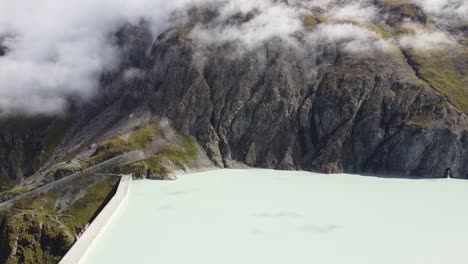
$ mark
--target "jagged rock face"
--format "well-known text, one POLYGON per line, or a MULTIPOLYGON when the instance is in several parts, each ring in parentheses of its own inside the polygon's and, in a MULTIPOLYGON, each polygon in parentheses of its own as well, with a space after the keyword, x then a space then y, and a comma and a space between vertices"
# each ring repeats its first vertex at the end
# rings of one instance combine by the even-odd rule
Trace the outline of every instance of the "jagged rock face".
POLYGON ((365 173, 408 176, 441 177, 447 168, 452 168, 456 177, 466 177, 468 172, 467 116, 447 103, 444 97, 431 88, 419 81, 404 56, 396 54, 376 54, 357 56, 340 52, 337 47, 331 46, 298 50, 276 40, 241 55, 233 55, 236 50, 228 45, 207 49, 182 36, 179 29, 173 29, 159 36, 148 54, 141 58, 145 75, 137 84, 144 84, 139 91, 143 97, 151 96, 149 103, 159 115, 169 117, 183 133, 195 135, 205 148, 212 159, 221 165, 229 166, 231 160, 238 160, 252 166, 285 169, 303 169, 331 173, 336 172, 365 173))
MULTIPOLYGON (((401 50, 395 44, 392 52, 371 51, 358 54, 346 53, 338 43, 317 43, 307 38, 307 32, 298 32, 295 37, 300 46, 291 45, 283 39, 273 38, 252 48, 240 49, 238 43, 207 45, 199 43, 190 32, 193 26, 213 23, 217 10, 192 9, 185 24, 178 24, 155 38, 145 21, 133 26, 127 25, 115 34, 116 43, 121 49, 121 62, 115 71, 102 74, 100 96, 85 106, 76 106, 71 117, 71 124, 60 147, 56 149, 48 165, 76 150, 75 146, 92 143, 93 138, 84 135, 107 135, 110 127, 118 131, 119 122, 135 110, 150 106, 152 114, 168 118, 181 133, 195 136, 215 164, 229 167, 234 160, 253 166, 282 169, 300 169, 331 173, 340 172, 403 176, 442 177, 447 168, 451 169, 454 177, 468 177, 468 121, 465 110, 454 104, 421 77, 420 68, 409 50, 401 50)), ((34 173, 34 168, 18 173, 14 164, 25 152, 24 145, 39 147, 33 152, 27 152, 33 159, 44 152, 43 140, 22 140, 20 136, 0 133, 3 161, 0 165, 3 173, 12 178, 34 173)), ((428 23, 428 16, 415 4, 402 5, 379 1, 379 11, 386 25, 382 27, 398 32, 400 24, 408 20, 422 24, 428 23)), ((227 20, 227 24, 248 23, 257 13, 251 12, 237 15, 227 20)), ((453 59, 460 70, 466 68, 462 53, 453 59)), ((319 18, 313 23, 321 23, 319 18)))
POLYGON ((37 120, 26 119, 28 120, 16 119, 12 119, 0 122, 0 178, 13 180, 20 179, 24 177, 32 175, 40 166, 40 158, 43 147, 41 139, 44 137, 44 130, 47 126, 48 120, 41 118, 37 120))
MULTIPOLYGON (((376 51, 365 54, 350 54, 342 51, 338 45, 309 43, 304 35, 299 34, 300 49, 280 39, 273 39, 256 48, 239 51, 236 43, 209 46, 201 45, 188 34, 189 28, 198 23, 210 23, 217 14, 212 10, 191 10, 187 25, 178 26, 163 33, 152 43, 144 29, 127 27, 129 38, 122 38, 121 45, 125 46, 124 66, 120 72, 120 77, 126 68, 137 68, 142 74, 130 83, 118 78, 106 87, 131 95, 127 101, 137 105, 148 103, 158 115, 168 117, 182 133, 196 137, 216 164, 229 167, 233 160, 240 161, 252 166, 282 169, 303 169, 330 173, 341 172, 402 176, 442 177, 447 168, 451 169, 456 177, 468 177, 467 135, 468 121, 466 114, 450 104, 447 99, 420 79, 418 67, 404 49, 388 53, 376 51)), ((417 5, 382 5, 380 12, 392 15, 386 17, 388 25, 397 27, 405 18, 422 23, 427 23, 427 17, 417 5)), ((250 20, 239 14, 227 23, 243 23, 250 20)))
MULTIPOLYGON (((447 28, 458 42, 457 50, 435 54, 434 58, 397 45, 395 40, 389 50, 372 50, 362 53, 348 53, 340 43, 316 41, 307 35, 320 24, 326 24, 323 10, 313 10, 305 28, 293 36, 296 46, 282 38, 273 38, 247 48, 236 42, 208 44, 199 42, 191 30, 196 26, 217 24, 217 9, 193 9, 188 12, 188 18, 158 36, 154 36, 147 22, 123 26, 115 35, 115 43, 121 51, 120 63, 111 71, 102 74, 99 96, 88 102, 73 101, 69 112, 62 117, 40 118, 10 118, 0 124, 0 203, 39 186, 51 186, 58 180, 82 171, 92 174, 99 172, 131 173, 136 177, 168 179, 167 162, 176 170, 191 162, 200 167, 232 167, 239 162, 256 167, 336 173, 345 172, 387 176, 444 177, 449 167, 453 177, 468 178, 468 98, 466 72, 466 26, 455 25, 447 28), (165 124, 158 133, 154 131, 138 138, 148 144, 135 144, 131 149, 127 145, 135 128, 148 126, 152 121, 165 124), (182 138, 195 137, 203 150, 196 144, 185 146, 182 138), (169 151, 161 162, 163 146, 169 151)), ((73 198, 75 192, 62 196, 46 213, 39 207, 29 213, 0 212, 0 263, 11 259, 23 261, 33 251, 32 262, 56 262, 70 245, 73 232, 65 230, 67 226, 79 227, 86 223, 94 212, 88 212, 84 219, 81 206, 71 214, 80 221, 63 225, 48 217, 43 219, 49 225, 42 225, 37 214, 58 215, 56 206, 73 198), (46 251, 47 259, 35 258, 46 251)), ((376 35, 397 39, 401 28, 402 23, 408 20, 433 27, 431 18, 415 5, 402 5, 392 1, 377 1, 384 26, 361 25, 357 22, 338 22, 372 29, 376 35)), ((260 13, 256 10, 244 14, 240 13, 225 21, 226 25, 247 23, 260 13)), ((96 199, 96 209, 109 193, 108 185, 103 193, 92 189, 88 198, 96 199)), ((63 191, 75 184, 66 181, 56 189, 63 191)), ((8 51, 0 45, 0 56, 8 51)), ((74 186, 80 190, 86 189, 86 185, 74 186)))

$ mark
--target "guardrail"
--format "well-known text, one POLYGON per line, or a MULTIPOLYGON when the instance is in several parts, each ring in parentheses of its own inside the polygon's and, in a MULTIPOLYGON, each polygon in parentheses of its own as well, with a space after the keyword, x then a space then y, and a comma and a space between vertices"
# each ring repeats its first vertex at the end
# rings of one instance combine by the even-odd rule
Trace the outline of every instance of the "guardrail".
POLYGON ((122 175, 116 192, 112 198, 87 229, 81 236, 79 240, 76 241, 59 263, 60 264, 77 264, 84 263, 86 259, 89 248, 94 244, 98 237, 103 231, 106 227, 109 220, 119 208, 121 204, 125 199, 127 195, 128 191, 128 186, 132 179, 132 175, 122 175))

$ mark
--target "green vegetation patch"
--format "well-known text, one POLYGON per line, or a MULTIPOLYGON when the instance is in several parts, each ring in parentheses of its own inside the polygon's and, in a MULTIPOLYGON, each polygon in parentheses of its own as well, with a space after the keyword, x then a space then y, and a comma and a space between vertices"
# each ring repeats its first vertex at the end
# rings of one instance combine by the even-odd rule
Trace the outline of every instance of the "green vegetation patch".
POLYGON ((94 154, 90 158, 83 162, 82 167, 86 168, 90 167, 119 155, 127 151, 126 141, 120 136, 115 136, 101 143, 94 154))
POLYGON ((131 164, 126 165, 120 168, 116 171, 116 173, 123 174, 132 174, 134 177, 139 178, 143 178, 147 176, 148 170, 148 166, 144 160, 143 161, 139 161, 131 164))
POLYGON ((307 31, 311 31, 315 29, 317 25, 321 22, 316 16, 311 14, 312 15, 304 15, 301 17, 302 23, 304 27, 307 31))
POLYGON ((461 44, 465 46, 468 46, 468 37, 464 37, 461 41, 461 44))
POLYGON ((388 39, 392 38, 392 35, 385 29, 385 25, 383 24, 379 24, 377 25, 370 22, 366 22, 348 19, 344 19, 346 20, 340 20, 339 22, 343 23, 347 23, 363 28, 375 33, 380 37, 384 39, 388 39))
POLYGON ((186 137, 187 138, 183 138, 182 146, 174 147, 163 147, 160 152, 159 155, 164 158, 172 162, 176 165, 180 167, 184 164, 193 161, 197 160, 197 153, 195 143, 190 138, 186 137))
POLYGON ((178 36, 177 36, 180 40, 184 40, 186 41, 191 40, 190 37, 190 36, 192 29, 188 27, 179 27, 177 30, 178 36))
POLYGON ((56 180, 60 179, 66 176, 70 175, 83 169, 82 164, 75 163, 73 164, 68 164, 55 167, 48 172, 47 175, 47 176, 52 177, 56 180))
POLYGON ((453 52, 448 50, 433 52, 427 52, 411 50, 409 53, 412 61, 416 64, 418 75, 433 88, 443 95, 456 107, 464 113, 468 114, 468 77, 463 72, 466 68, 466 62, 464 63, 457 60, 460 58, 464 58, 468 57, 468 48, 462 46, 461 51, 453 52))
POLYGON ((114 187, 116 183, 117 178, 113 177, 107 177, 104 181, 96 183, 89 185, 86 189, 86 195, 78 200, 72 202, 66 210, 62 214, 61 220, 65 225, 73 230, 75 230, 82 227, 92 219, 96 212, 103 204, 107 197, 111 194, 114 187))
POLYGON ((362 23, 361 25, 369 30, 374 32, 376 33, 381 37, 385 39, 389 39, 392 38, 392 35, 386 30, 384 25, 382 24, 380 24, 376 25, 368 22, 366 23, 362 23))
POLYGON ((0 261, 7 263, 57 263, 74 242, 76 231, 86 225, 95 215, 98 209, 102 207, 112 194, 117 178, 113 177, 100 178, 98 182, 88 177, 84 177, 72 181, 67 189, 52 189, 33 197, 25 198, 15 202, 10 210, 0 212, 0 220, 3 219, 0 232, 0 261), (60 199, 65 199, 69 195, 75 197, 85 191, 83 197, 68 202, 65 209, 58 208, 60 199), (10 253, 17 246, 17 254, 10 257, 10 253))
POLYGON ((172 171, 169 164, 163 164, 164 160, 161 156, 155 155, 143 160, 125 166, 120 169, 120 173, 127 174, 131 174, 135 177, 139 178, 150 177, 160 177, 162 178, 170 174, 172 171))
POLYGON ((0 192, 2 192, 7 191, 11 189, 16 185, 16 181, 7 176, 0 176, 0 192))
POLYGON ((131 174, 138 178, 145 177, 154 177, 161 178, 170 174, 176 168, 183 168, 185 164, 197 161, 197 152, 195 143, 190 137, 185 137, 181 139, 182 143, 181 145, 164 146, 157 154, 143 160, 121 167, 118 172, 124 174, 131 174))
POLYGON ((25 187, 21 187, 17 188, 2 192, 0 192, 0 201, 2 200, 6 200, 11 199, 21 194, 25 193, 30 190, 29 189, 25 187))
POLYGON ((402 13, 404 16, 412 18, 416 16, 418 11, 417 8, 417 6, 413 4, 400 4, 399 6, 401 7, 402 13))
POLYGON ((73 237, 62 232, 60 225, 55 222, 46 215, 41 213, 38 214, 30 211, 22 211, 16 210, 6 215, 3 223, 0 238, 2 241, 0 251, 0 258, 7 263, 57 263, 66 252, 73 242, 73 237), (9 255, 15 246, 18 252, 13 256, 9 255))
POLYGON ((23 199, 15 202, 11 210, 4 213, 2 228, 0 235, 3 236, 0 240, 3 240, 0 251, 0 259, 6 259, 5 263, 56 263, 71 245, 73 241, 73 237, 70 232, 66 233, 66 227, 52 217, 57 214, 54 210, 56 201, 59 196, 58 190, 54 189, 50 191, 40 194, 36 197, 23 199), (1 254, 3 253, 10 252, 17 245, 17 252, 15 256, 7 256, 1 254))
POLYGON ((44 192, 39 195, 35 197, 22 199, 15 202, 13 208, 17 209, 26 210, 42 210, 42 211, 46 210, 51 211, 55 210, 55 203, 56 201, 59 197, 59 192, 58 190, 54 188, 54 189, 47 191, 49 192, 44 192))
POLYGON ((396 0, 385 0, 381 2, 387 6, 393 7, 397 7, 399 8, 401 13, 406 17, 410 17, 411 18, 416 16, 419 10, 417 5, 406 2, 408 1, 396 0))
POLYGON ((128 141, 128 146, 129 150, 133 150, 142 149, 146 148, 149 144, 154 136, 159 135, 161 135, 161 129, 158 123, 151 123, 148 125, 143 127, 139 127, 134 130, 131 134, 128 141))
POLYGON ((145 149, 151 142, 154 137, 162 134, 159 124, 153 122, 143 127, 137 127, 130 135, 127 143, 124 138, 120 136, 115 136, 105 141, 100 144, 95 152, 90 158, 83 162, 81 167, 86 168, 93 166, 102 162, 110 159, 129 151, 145 149))
POLYGON ((424 128, 432 128, 436 125, 432 121, 427 119, 428 118, 418 116, 412 119, 405 123, 410 126, 414 126, 424 128))
POLYGON ((317 10, 313 10, 312 12, 305 14, 301 15, 300 18, 304 27, 307 31, 311 31, 315 29, 320 23, 326 23, 330 19, 327 15, 322 12, 317 10))

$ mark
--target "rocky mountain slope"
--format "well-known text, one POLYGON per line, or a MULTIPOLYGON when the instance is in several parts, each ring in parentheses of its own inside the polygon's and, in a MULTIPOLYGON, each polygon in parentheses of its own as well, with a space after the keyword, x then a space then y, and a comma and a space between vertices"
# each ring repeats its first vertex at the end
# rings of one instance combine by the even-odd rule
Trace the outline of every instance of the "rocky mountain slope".
MULTIPOLYGON (((99 95, 85 102, 71 98, 69 110, 61 116, 47 117, 3 117, 0 127, 0 215, 3 219, 0 228, 0 263, 47 263, 57 261, 72 243, 75 229, 85 224, 111 193, 115 177, 100 174, 133 174, 135 178, 145 177, 161 179, 171 178, 177 172, 216 167, 248 166, 291 170, 308 170, 327 173, 352 173, 399 177, 443 177, 449 167, 454 177, 468 178, 468 78, 466 74, 468 56, 466 21, 447 24, 426 12, 420 6, 402 1, 376 1, 371 4, 378 12, 376 20, 366 21, 337 17, 323 9, 302 7, 298 19, 301 28, 287 38, 275 37, 247 44, 229 38, 223 29, 235 27, 249 27, 262 12, 256 9, 224 16, 218 7, 199 7, 190 9, 182 19, 175 13, 171 27, 154 36, 148 21, 122 26, 114 35, 115 44, 121 52, 119 65, 101 75, 99 95), (409 35, 430 34, 435 32, 449 36, 450 46, 437 49, 418 48, 415 40, 405 43, 409 35), (336 27, 353 32, 352 36, 334 36, 336 27), (80 209, 83 197, 93 200, 82 202, 92 205, 84 216, 80 209), (364 34, 367 42, 356 41, 355 35, 364 34), (205 34, 216 36, 221 40, 206 40, 205 34), (64 184, 52 185, 55 180, 68 179, 64 184), (81 179, 81 184, 70 184, 74 179, 81 179), (55 186, 37 191, 42 186, 55 186)), ((9 51, 1 48, 0 57, 9 51)))

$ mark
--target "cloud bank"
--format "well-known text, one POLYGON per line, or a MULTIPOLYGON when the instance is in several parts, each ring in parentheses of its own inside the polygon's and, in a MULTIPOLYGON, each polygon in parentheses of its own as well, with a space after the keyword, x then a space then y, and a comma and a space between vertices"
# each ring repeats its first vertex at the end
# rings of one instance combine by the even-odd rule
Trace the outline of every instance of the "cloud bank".
POLYGON ((406 23, 400 27, 407 32, 398 38, 399 44, 404 48, 409 49, 407 48, 423 51, 434 51, 446 49, 456 44, 454 40, 448 35, 444 32, 440 31, 429 31, 418 24, 406 23))
POLYGON ((421 6, 424 10, 426 12, 435 16, 440 19, 450 22, 466 22, 468 14, 468 1, 464 0, 413 0, 413 2, 421 6))
POLYGON ((0 37, 2 37, 2 44, 8 51, 5 56, 0 57, 0 115, 8 115, 18 113, 29 115, 36 114, 56 114, 64 110, 70 97, 85 99, 92 97, 97 88, 100 73, 116 64, 118 59, 118 49, 113 45, 111 35, 117 28, 125 23, 135 23, 142 17, 148 18, 152 23, 155 31, 162 27, 173 9, 185 5, 188 1, 177 0, 170 3, 160 0, 156 1, 142 0, 131 1, 115 0, 86 0, 72 1, 50 0, 22 0, 8 1, 4 0, 1 5, 0 14, 0 37))
POLYGON ((273 38, 281 38, 292 43, 294 43, 293 34, 302 29, 302 23, 298 15, 298 11, 295 7, 281 3, 274 4, 272 1, 231 1, 221 7, 219 16, 213 21, 207 25, 198 24, 192 31, 191 37, 198 40, 202 44, 208 45, 215 44, 222 44, 228 42, 239 42, 243 48, 252 49, 266 41, 273 38), (252 18, 246 22, 240 23, 227 23, 227 20, 237 14, 247 14, 253 12, 252 18))
MULTIPOLYGON (((378 9, 367 0, 174 0, 77 0, 73 1, 53 0, 0 0, 0 117, 19 113, 29 115, 50 115, 63 112, 71 98, 86 100, 92 97, 98 89, 100 74, 118 64, 119 50, 113 43, 112 34, 126 23, 136 24, 143 18, 148 21, 155 36, 170 26, 172 15, 176 11, 184 16, 191 7, 209 5, 218 7, 218 15, 211 23, 195 25, 190 36, 203 45, 215 45, 234 41, 244 48, 251 49, 271 39, 279 38, 292 45, 297 45, 295 35, 299 31, 304 31, 302 17, 314 10, 321 10, 323 17, 330 21, 326 24, 319 24, 307 37, 308 41, 337 43, 345 52, 360 52, 385 47, 388 43, 370 29, 355 24, 366 24, 378 20, 378 9), (229 19, 238 14, 246 15, 250 13, 255 14, 242 23, 228 23, 229 19)), ((453 18, 466 19, 467 5, 465 1, 453 0, 410 0, 419 5, 426 11, 448 21, 453 18)), ((399 39, 401 46, 417 48, 439 47, 447 41, 441 32, 430 33, 423 31, 414 30, 399 39)), ((127 81, 142 75, 137 69, 128 69, 124 74, 127 81)))

